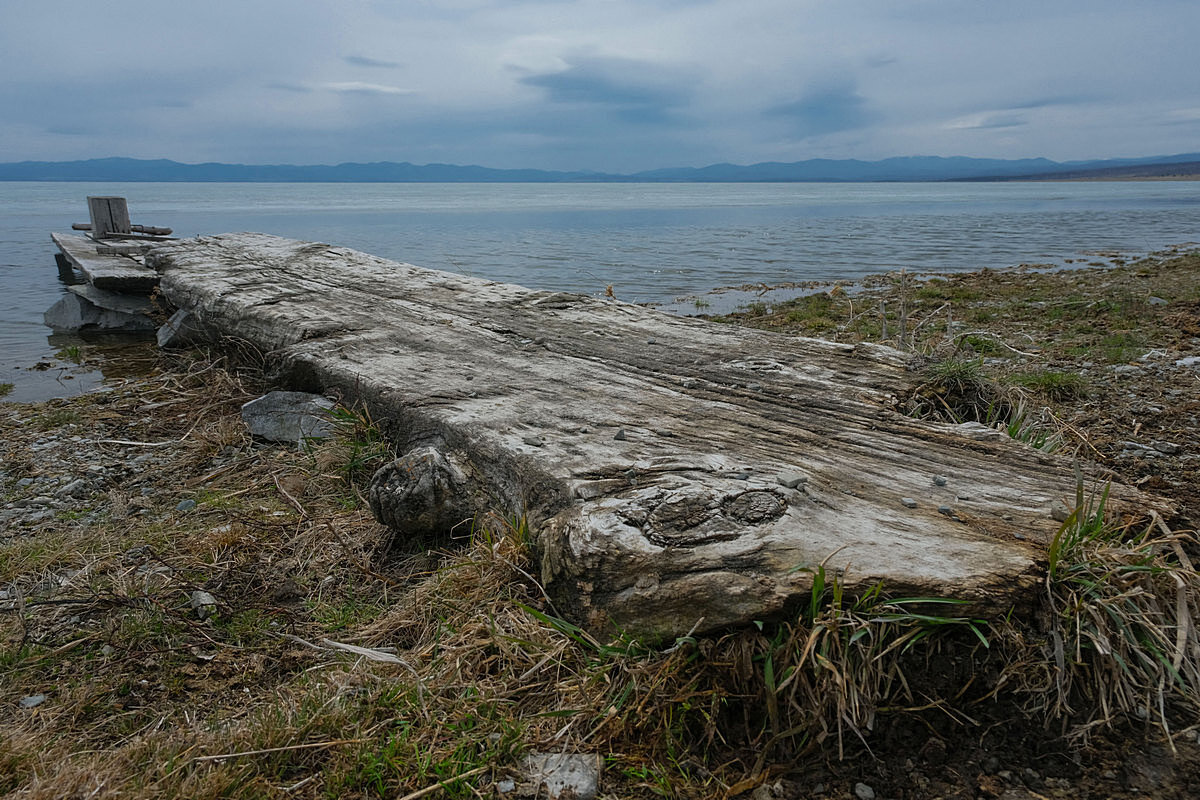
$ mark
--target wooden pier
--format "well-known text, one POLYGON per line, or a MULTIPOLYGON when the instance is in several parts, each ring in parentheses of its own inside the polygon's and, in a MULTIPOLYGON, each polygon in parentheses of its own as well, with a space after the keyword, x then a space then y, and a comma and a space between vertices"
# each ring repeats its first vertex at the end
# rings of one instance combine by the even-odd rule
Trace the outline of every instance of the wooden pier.
MULTIPOLYGON (((873 344, 847 345, 680 318, 605 298, 539 291, 400 264, 343 248, 253 234, 231 234, 156 245, 145 260, 161 277, 160 294, 178 310, 170 329, 197 339, 246 341, 266 356, 280 387, 333 393, 368 406, 402 456, 374 478, 370 500, 379 519, 402 535, 428 537, 468 531, 473 516, 493 511, 528 518, 540 562, 540 578, 560 608, 595 630, 617 627, 651 639, 713 630, 779 616, 803 601, 820 566, 853 595, 881 583, 889 595, 958 598, 972 614, 998 614, 1031 608, 1043 575, 1046 546, 1059 528, 1054 507, 1073 504, 1076 482, 1072 465, 979 424, 955 426, 910 419, 895 409, 918 381, 905 353, 873 344)), ((1113 507, 1162 508, 1162 501, 1114 485, 1113 507)))

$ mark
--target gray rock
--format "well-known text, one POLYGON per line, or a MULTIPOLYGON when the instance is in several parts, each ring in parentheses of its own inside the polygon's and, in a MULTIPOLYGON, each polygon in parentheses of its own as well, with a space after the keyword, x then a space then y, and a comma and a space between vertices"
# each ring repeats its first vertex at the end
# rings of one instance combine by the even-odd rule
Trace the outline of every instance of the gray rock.
POLYGON ((66 497, 81 497, 87 494, 87 483, 84 479, 80 478, 72 481, 60 488, 55 493, 56 496, 61 498, 66 497))
POLYGON ((948 516, 953 516, 953 510, 951 506, 945 505, 940 505, 938 508, 938 513, 948 516))
POLYGON ((24 709, 32 709, 44 703, 47 699, 47 695, 39 693, 37 694, 24 697, 18 701, 19 706, 24 709))
POLYGON ((158 328, 156 335, 157 345, 162 349, 182 348, 201 342, 207 341, 211 338, 207 329, 192 311, 181 309, 174 313, 165 323, 158 328))
POLYGON ((1150 296, 1147 301, 1149 305, 1154 306, 1158 306, 1167 305, 1168 301, 1162 298, 1155 296, 1150 296))
POLYGON ((935 475, 932 480, 934 485, 941 487, 946 486, 948 482, 944 476, 939 475, 935 475))
POLYGON ((1125 364, 1113 367, 1111 371, 1116 375, 1130 375, 1139 373, 1142 369, 1135 365, 1125 364))
POLYGON ((901 503, 908 508, 916 508, 918 504, 916 500, 910 497, 906 497, 901 499, 901 503))
POLYGON ((870 786, 861 782, 855 784, 854 793, 858 800, 873 800, 876 796, 874 789, 870 786))
POLYGON ((1189 356, 1175 361, 1175 366, 1194 367, 1200 367, 1200 356, 1189 356))
POLYGON ((18 482, 17 480, 17 485, 22 488, 27 488, 35 483, 35 479, 31 477, 21 478, 18 482))
POLYGON ((183 512, 187 512, 193 510, 198 505, 194 499, 185 499, 177 503, 176 510, 183 512))
POLYGON ((536 797, 541 797, 543 791, 550 800, 594 800, 598 794, 600 771, 600 757, 594 754, 541 753, 534 752, 524 759, 524 769, 536 797))
POLYGON ((622 428, 617 431, 613 438, 618 441, 626 441, 627 437, 625 429, 622 428))
POLYGON ((1167 455, 1176 455, 1181 452, 1181 447, 1175 443, 1160 441, 1151 441, 1151 447, 1158 451, 1167 455))
POLYGON ((329 437, 333 431, 334 427, 329 411, 335 406, 333 402, 322 396, 303 392, 273 391, 242 406, 241 416, 253 436, 270 441, 302 445, 305 440, 329 437))
MULTIPOLYGON (((43 314, 44 325, 60 331, 96 330, 111 331, 150 331, 157 327, 156 323, 144 313, 128 313, 105 308, 95 304, 91 299, 72 292, 64 295, 43 314)), ((73 291, 80 287, 67 287, 73 291)), ((105 292, 108 296, 114 293, 105 292)))
POLYGON ((1072 511, 1063 504, 1056 502, 1050 507, 1050 515, 1053 520, 1060 522, 1065 522, 1069 517, 1072 511))
POLYGON ((217 609, 217 602, 214 596, 207 592, 202 590, 196 590, 191 593, 190 599, 191 607, 196 611, 197 615, 200 619, 206 619, 216 613, 217 609))

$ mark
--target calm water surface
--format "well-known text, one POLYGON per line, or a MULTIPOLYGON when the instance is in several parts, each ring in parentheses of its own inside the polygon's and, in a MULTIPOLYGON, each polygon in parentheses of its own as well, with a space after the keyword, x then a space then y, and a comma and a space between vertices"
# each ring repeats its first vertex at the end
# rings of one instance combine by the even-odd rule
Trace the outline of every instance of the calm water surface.
POLYGON ((951 271, 1062 261, 1101 250, 1137 254, 1200 239, 1200 182, 897 184, 191 184, 0 183, 0 382, 14 383, 10 401, 73 394, 94 385, 99 376, 73 370, 53 355, 76 340, 50 336, 40 317, 63 291, 57 279, 49 233, 86 219, 86 195, 113 194, 128 197, 133 222, 172 227, 178 235, 257 231, 348 246, 398 261, 540 288, 601 294, 610 283, 621 300, 666 303, 731 285, 848 279, 894 269, 951 271), (39 361, 51 363, 51 369, 30 370, 39 361))

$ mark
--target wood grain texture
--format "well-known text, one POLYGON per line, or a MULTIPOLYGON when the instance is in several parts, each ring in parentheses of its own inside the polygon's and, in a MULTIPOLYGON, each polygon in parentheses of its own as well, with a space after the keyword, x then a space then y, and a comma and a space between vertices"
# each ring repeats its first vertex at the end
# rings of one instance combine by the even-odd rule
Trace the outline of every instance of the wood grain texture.
MULTIPOLYGON (((544 584, 561 609, 595 630, 622 628, 651 639, 714 630, 783 614, 807 596, 811 568, 822 563, 854 593, 882 581, 891 594, 960 598, 982 615, 1032 607, 1047 543, 1060 524, 1051 518, 1052 504, 1072 501, 1075 483, 1071 465, 981 426, 954 426, 909 419, 893 409, 915 380, 905 353, 873 344, 839 344, 681 318, 607 299, 539 291, 399 264, 343 248, 248 233, 179 241, 153 249, 146 262, 162 273, 161 291, 170 302, 190 312, 209 334, 246 340, 265 353, 288 389, 335 390, 366 403, 405 457, 375 480, 381 516, 403 533, 406 518, 423 531, 487 509, 529 516, 544 584)), ((1117 485, 1113 503, 1142 504, 1158 502, 1117 485)))
POLYGON ((109 245, 101 245, 87 237, 52 232, 51 238, 71 265, 80 270, 87 282, 100 289, 135 294, 148 294, 158 283, 158 273, 126 254, 112 251, 109 245), (111 252, 99 253, 97 248, 103 246, 111 252))

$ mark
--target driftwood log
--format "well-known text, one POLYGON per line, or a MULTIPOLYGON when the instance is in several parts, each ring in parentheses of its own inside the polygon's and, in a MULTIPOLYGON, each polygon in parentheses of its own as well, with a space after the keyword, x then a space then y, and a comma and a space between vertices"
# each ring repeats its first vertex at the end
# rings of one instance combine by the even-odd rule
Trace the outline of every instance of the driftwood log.
MULTIPOLYGON (((817 564, 839 576, 850 594, 882 583, 891 595, 951 597, 969 601, 971 613, 985 614, 1032 607, 1047 544, 1058 528, 1051 509, 1075 495, 1073 466, 980 425, 952 426, 907 418, 893 409, 917 380, 904 353, 873 344, 840 344, 679 318, 607 299, 541 291, 398 264, 347 249, 253 234, 234 234, 181 241, 152 249, 146 262, 161 273, 161 293, 190 319, 187 331, 247 340, 269 356, 286 388, 337 392, 367 404, 403 456, 376 476, 370 498, 379 519, 403 534, 445 534, 481 511, 528 516, 545 587, 560 610, 596 630, 616 627, 653 639, 777 617, 805 599, 817 564)), ((1132 489, 1113 487, 1114 502, 1153 503, 1132 489)))

